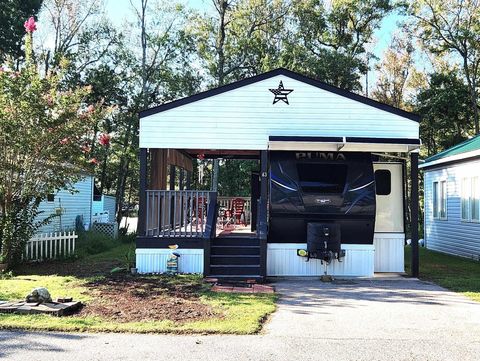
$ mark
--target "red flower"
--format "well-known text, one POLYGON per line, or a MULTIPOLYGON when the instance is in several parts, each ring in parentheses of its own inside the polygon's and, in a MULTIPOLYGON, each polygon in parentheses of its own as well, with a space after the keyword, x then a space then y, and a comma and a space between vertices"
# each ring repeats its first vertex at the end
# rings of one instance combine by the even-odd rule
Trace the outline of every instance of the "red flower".
POLYGON ((36 29, 37 31, 36 21, 35 23, 34 17, 30 17, 26 22, 25 20, 24 26, 27 33, 33 33, 36 29))
POLYGON ((62 138, 64 139, 60 140, 60 144, 64 145, 68 143, 69 142, 69 138, 62 138))
POLYGON ((104 146, 108 146, 110 143, 111 136, 110 135, 106 133, 101 133, 99 137, 99 143, 104 146))
POLYGON ((93 165, 97 165, 99 163, 97 159, 95 158, 91 158, 89 161, 89 163, 93 165))
POLYGON ((81 149, 84 153, 88 153, 92 150, 91 149, 88 145, 83 145, 81 148, 81 149))
POLYGON ((198 154, 197 157, 199 160, 204 160, 205 159, 205 155, 203 154, 198 154))
POLYGON ((88 114, 89 113, 92 113, 94 110, 95 109, 93 105, 89 105, 86 110, 88 114))

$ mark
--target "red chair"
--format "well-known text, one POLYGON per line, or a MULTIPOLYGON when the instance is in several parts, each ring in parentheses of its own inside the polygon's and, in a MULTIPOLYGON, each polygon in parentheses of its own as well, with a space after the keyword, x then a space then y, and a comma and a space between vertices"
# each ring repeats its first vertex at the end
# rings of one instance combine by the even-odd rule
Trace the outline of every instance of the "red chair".
POLYGON ((242 224, 247 227, 244 207, 245 209, 245 200, 241 198, 236 198, 232 200, 232 209, 233 217, 235 221, 236 224, 242 224), (243 217, 243 223, 242 220, 242 215, 243 217))
POLYGON ((198 198, 194 200, 195 220, 195 224, 201 226, 203 231, 204 218, 206 214, 206 209, 207 201, 206 197, 199 196, 198 198))

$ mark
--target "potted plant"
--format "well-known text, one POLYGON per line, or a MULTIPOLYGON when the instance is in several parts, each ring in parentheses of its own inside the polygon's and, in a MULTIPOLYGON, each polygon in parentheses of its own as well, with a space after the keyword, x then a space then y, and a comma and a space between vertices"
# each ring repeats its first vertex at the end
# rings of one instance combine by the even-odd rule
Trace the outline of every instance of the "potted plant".
POLYGON ((8 264, 5 255, 1 255, 0 253, 0 273, 1 273, 5 272, 8 268, 8 264))
POLYGON ((131 248, 130 248, 125 255, 124 261, 125 263, 125 268, 130 271, 132 275, 136 275, 138 273, 138 269, 135 266, 135 253, 133 249, 131 248))

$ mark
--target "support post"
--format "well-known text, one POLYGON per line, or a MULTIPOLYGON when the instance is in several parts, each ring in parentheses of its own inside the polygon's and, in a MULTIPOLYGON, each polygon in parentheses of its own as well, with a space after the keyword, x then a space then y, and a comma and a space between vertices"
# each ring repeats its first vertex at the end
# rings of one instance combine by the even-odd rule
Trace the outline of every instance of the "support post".
POLYGON ((410 199, 411 221, 411 246, 412 250, 411 255, 412 256, 411 263, 411 272, 413 277, 419 277, 419 256, 418 241, 419 235, 418 224, 419 206, 418 183, 418 152, 412 152, 410 157, 411 159, 411 195, 410 199))
POLYGON ((219 168, 219 159, 217 158, 214 159, 213 167, 212 182, 211 186, 211 190, 216 192, 218 190, 218 186, 219 168))
POLYGON ((186 189, 189 190, 191 189, 191 174, 193 173, 187 170, 186 173, 186 189))
POLYGON ((140 177, 139 194, 139 204, 138 219, 137 232, 138 236, 144 236, 146 227, 146 212, 147 214, 146 205, 146 199, 147 179, 148 175, 147 174, 147 148, 140 148, 139 160, 140 164, 140 177))
POLYGON ((176 169, 175 165, 170 165, 170 171, 169 188, 171 190, 175 190, 176 171, 176 169))
POLYGON ((258 219, 257 234, 260 240, 260 274, 264 279, 266 276, 267 248, 267 240, 268 222, 267 218, 268 196, 268 151, 266 150, 261 151, 260 166, 260 197, 258 201, 258 219))
POLYGON ((184 186, 185 184, 184 180, 185 172, 183 168, 180 168, 179 173, 179 190, 184 190, 184 186))

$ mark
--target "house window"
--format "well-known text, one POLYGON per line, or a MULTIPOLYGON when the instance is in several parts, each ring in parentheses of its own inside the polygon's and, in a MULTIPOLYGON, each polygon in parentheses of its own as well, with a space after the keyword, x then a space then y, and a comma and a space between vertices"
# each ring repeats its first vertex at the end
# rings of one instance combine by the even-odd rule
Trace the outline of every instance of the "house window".
POLYGON ((391 192, 391 172, 388 170, 384 170, 380 169, 375 171, 375 180, 376 194, 379 195, 389 195, 391 192))
POLYGON ((472 221, 476 222, 480 221, 480 185, 479 176, 471 178, 463 178, 461 185, 461 219, 464 221, 472 221))
POLYGON ((474 221, 480 221, 480 184, 479 177, 477 176, 472 178, 471 191, 471 202, 470 206, 471 214, 471 220, 474 221))
POLYGON ((433 217, 439 219, 447 219, 447 181, 441 181, 439 182, 433 182, 433 217))
POLYGON ((50 202, 54 202, 54 198, 55 198, 54 194, 48 194, 47 197, 47 201, 50 202))
POLYGON ((470 178, 463 178, 461 182, 461 219, 467 222, 470 218, 470 198, 471 186, 471 182, 470 178))

